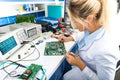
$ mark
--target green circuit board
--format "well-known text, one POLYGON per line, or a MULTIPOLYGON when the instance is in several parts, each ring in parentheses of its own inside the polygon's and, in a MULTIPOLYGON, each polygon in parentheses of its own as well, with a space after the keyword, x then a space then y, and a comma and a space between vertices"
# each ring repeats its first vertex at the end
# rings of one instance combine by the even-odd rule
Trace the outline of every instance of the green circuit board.
POLYGON ((27 79, 22 77, 24 76, 22 74, 19 78, 23 80, 34 80, 35 77, 38 72, 42 67, 41 65, 33 64, 31 64, 23 74, 25 74, 27 70, 31 70, 31 74, 30 75, 27 79))
POLYGON ((45 50, 44 51, 44 55, 64 55, 66 52, 66 50, 63 42, 60 42, 55 41, 51 42, 46 42, 45 50))

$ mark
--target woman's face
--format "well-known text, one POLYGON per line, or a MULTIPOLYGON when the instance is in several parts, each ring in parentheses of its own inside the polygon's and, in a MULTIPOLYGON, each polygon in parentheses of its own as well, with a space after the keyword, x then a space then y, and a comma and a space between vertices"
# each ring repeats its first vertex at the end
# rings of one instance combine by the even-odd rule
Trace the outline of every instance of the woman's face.
POLYGON ((84 26, 83 22, 80 22, 73 20, 73 24, 75 25, 75 29, 76 28, 80 31, 84 31, 85 30, 85 26, 84 26))

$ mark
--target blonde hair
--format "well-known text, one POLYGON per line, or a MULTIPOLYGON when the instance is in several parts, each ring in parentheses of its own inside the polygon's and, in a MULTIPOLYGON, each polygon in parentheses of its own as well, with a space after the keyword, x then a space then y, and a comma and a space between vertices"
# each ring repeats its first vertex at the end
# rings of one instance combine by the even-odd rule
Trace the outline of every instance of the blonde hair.
POLYGON ((107 0, 71 0, 68 8, 68 14, 70 17, 71 18, 78 19, 76 20, 80 19, 78 20, 86 19, 88 15, 89 16, 91 14, 96 14, 95 18, 96 22, 102 25, 110 24, 109 23, 109 19, 107 18, 111 17, 109 15, 109 11, 108 4, 107 0))

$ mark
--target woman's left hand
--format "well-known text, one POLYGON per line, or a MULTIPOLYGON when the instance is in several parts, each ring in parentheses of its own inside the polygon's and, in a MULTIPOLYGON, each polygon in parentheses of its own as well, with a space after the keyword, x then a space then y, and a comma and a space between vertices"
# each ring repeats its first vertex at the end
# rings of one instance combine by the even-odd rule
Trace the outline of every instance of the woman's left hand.
POLYGON ((67 52, 66 57, 66 58, 69 64, 74 65, 78 67, 82 70, 84 69, 86 65, 85 64, 79 57, 80 56, 78 56, 73 53, 69 53, 69 55, 67 52))

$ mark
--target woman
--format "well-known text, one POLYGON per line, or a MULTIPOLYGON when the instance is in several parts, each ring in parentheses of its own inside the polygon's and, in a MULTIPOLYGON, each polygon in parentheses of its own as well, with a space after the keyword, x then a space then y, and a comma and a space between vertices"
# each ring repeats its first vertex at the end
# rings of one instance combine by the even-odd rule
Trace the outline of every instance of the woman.
POLYGON ((81 33, 77 34, 74 34, 69 37, 62 36, 58 37, 58 40, 63 42, 70 41, 76 41, 76 42, 78 46, 78 53, 76 56, 75 54, 71 52, 66 54, 66 58, 69 64, 73 65, 72 69, 66 73, 64 74, 63 79, 66 80, 114 80, 116 65, 116 64, 118 60, 118 55, 117 53, 119 49, 116 48, 113 43, 111 37, 108 32, 106 26, 108 27, 107 22, 108 24, 108 17, 109 17, 107 13, 108 10, 107 5, 107 0, 71 0, 68 9, 68 13, 72 22, 81 33))

